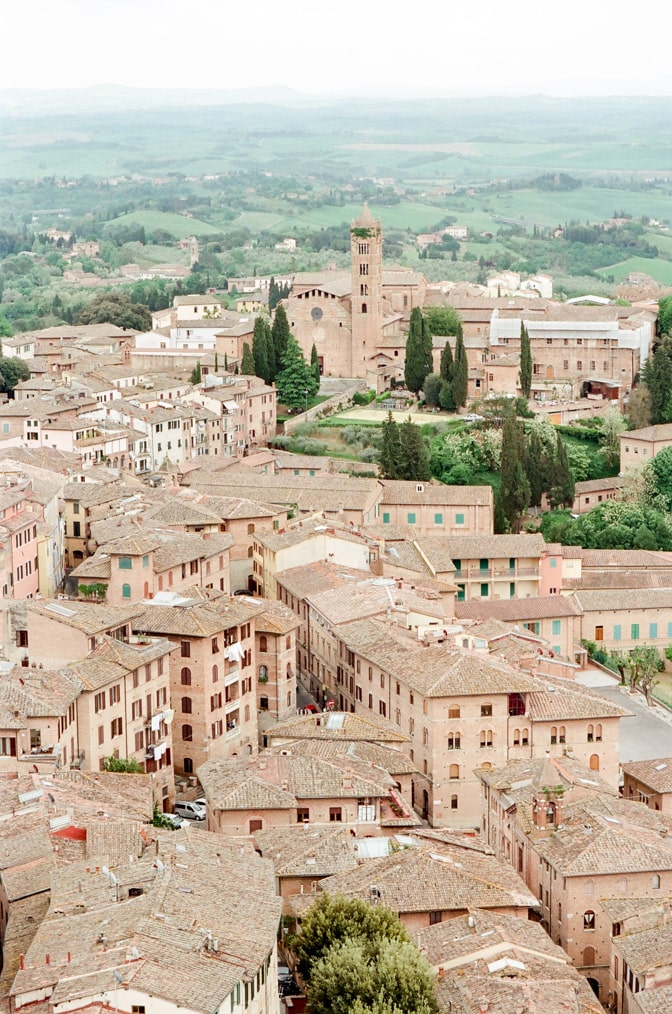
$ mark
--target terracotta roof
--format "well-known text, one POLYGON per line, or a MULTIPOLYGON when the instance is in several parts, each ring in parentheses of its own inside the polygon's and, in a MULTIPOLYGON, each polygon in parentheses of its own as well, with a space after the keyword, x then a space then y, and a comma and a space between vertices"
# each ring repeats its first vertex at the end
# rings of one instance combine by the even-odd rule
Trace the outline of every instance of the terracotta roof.
POLYGON ((492 856, 438 843, 432 848, 419 844, 383 858, 370 860, 354 870, 333 876, 321 882, 320 889, 328 893, 370 899, 372 884, 378 889, 381 902, 400 914, 431 911, 454 911, 472 907, 497 908, 516 906, 537 908, 537 901, 522 880, 508 865, 492 856))
POLYGON ((520 599, 496 600, 474 600, 456 603, 455 612, 458 619, 497 619, 510 622, 521 622, 560 617, 581 616, 581 610, 573 596, 555 595, 549 595, 520 599))
POLYGON ((462 506, 478 504, 489 505, 493 502, 492 488, 488 486, 452 486, 431 482, 417 483, 412 481, 394 480, 377 480, 382 487, 382 505, 403 505, 407 504, 428 505, 462 506))
POLYGON ((672 757, 666 757, 639 761, 633 761, 622 765, 623 773, 637 780, 656 793, 665 793, 672 792, 672 757))
POLYGON ((300 877, 321 878, 351 869, 358 864, 357 841, 346 827, 317 827, 306 824, 288 828, 271 828, 253 833, 254 840, 263 857, 273 861, 277 877, 300 877))
POLYGON ((329 712, 322 714, 312 714, 301 716, 293 716, 266 729, 263 734, 269 739, 315 740, 341 742, 402 743, 408 742, 409 738, 390 722, 375 715, 360 715, 348 712, 329 712))
POLYGON ((92 603, 75 600, 53 602, 49 600, 41 600, 28 602, 28 610, 39 614, 49 619, 77 629, 87 634, 93 635, 128 623, 142 613, 142 606, 130 605, 117 606, 100 603, 92 603))

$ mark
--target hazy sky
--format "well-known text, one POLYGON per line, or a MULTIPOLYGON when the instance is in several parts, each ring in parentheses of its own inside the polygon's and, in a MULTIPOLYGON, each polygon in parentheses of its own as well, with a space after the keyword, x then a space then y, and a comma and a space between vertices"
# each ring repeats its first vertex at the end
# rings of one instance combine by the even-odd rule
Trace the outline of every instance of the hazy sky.
POLYGON ((103 83, 168 88, 232 88, 285 85, 306 93, 429 94, 439 95, 490 94, 672 94, 672 66, 665 48, 672 22, 672 7, 663 0, 611 0, 566 0, 556 3, 523 0, 510 4, 486 0, 464 3, 415 4, 396 0, 342 0, 327 5, 310 0, 258 0, 245 4, 221 0, 55 0, 23 0, 5 13, 5 43, 0 64, 0 88, 80 87, 103 83))

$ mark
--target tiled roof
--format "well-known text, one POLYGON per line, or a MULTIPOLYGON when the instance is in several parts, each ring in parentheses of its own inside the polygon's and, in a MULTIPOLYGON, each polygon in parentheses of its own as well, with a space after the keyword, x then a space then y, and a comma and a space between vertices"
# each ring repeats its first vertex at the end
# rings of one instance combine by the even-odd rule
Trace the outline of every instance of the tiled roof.
POLYGON ((297 801, 324 798, 386 797, 393 782, 386 773, 348 757, 347 765, 315 757, 266 752, 253 757, 223 759, 206 763, 197 771, 209 804, 214 810, 284 809, 296 807, 297 801))
POLYGON ((339 633, 348 647, 358 652, 379 666, 391 676, 400 679, 424 695, 435 697, 492 694, 524 693, 539 689, 536 680, 503 662, 478 652, 447 645, 433 645, 426 647, 396 632, 390 624, 374 619, 344 624, 339 633))
POLYGON ((672 1008, 672 985, 667 985, 654 988, 646 989, 637 994, 637 1003, 642 1014, 668 1014, 672 1008))
MULTIPOLYGON (((474 560, 483 558, 494 559, 529 558, 540 557, 547 547, 542 534, 520 535, 471 535, 451 536, 441 540, 452 560, 474 560)), ((425 543, 438 542, 437 538, 430 540, 419 540, 424 549, 425 543)))
POLYGON ((386 505, 399 505, 414 504, 422 506, 427 505, 464 506, 477 504, 490 505, 493 497, 492 488, 488 486, 452 486, 433 482, 417 483, 412 481, 394 480, 378 480, 382 488, 382 503, 386 505))
POLYGON ((672 601, 669 589, 663 588, 638 588, 634 589, 618 589, 606 591, 576 590, 573 595, 583 612, 604 612, 611 613, 616 610, 635 610, 639 612, 646 609, 669 609, 672 601))
POLYGON ((346 827, 315 827, 307 824, 288 828, 271 828, 253 833, 254 840, 263 857, 272 860, 278 877, 301 877, 320 878, 349 870, 357 865, 357 841, 346 827))
POLYGON ((218 632, 249 621, 263 610, 263 603, 245 599, 224 597, 214 603, 195 603, 189 602, 183 605, 152 605, 141 607, 133 622, 134 630, 149 633, 161 634, 167 636, 181 635, 195 637, 213 636, 218 632))
POLYGON ((617 941, 617 945, 629 967, 636 974, 651 972, 660 966, 670 966, 672 962, 672 926, 663 924, 651 929, 628 933, 620 936, 617 941))
POLYGON ((511 622, 522 621, 531 621, 543 619, 581 615, 581 610, 572 596, 548 595, 521 599, 495 600, 473 600, 457 603, 455 607, 456 616, 460 619, 498 619, 511 622))
POLYGON ((280 740, 291 739, 295 740, 310 739, 339 742, 351 742, 356 741, 376 743, 404 743, 410 741, 408 737, 389 721, 373 715, 360 715, 348 712, 328 712, 323 714, 312 714, 301 716, 293 716, 266 729, 264 733, 269 740, 276 738, 280 740))
POLYGON ((396 777, 403 774, 417 774, 419 770, 403 751, 365 741, 337 742, 330 740, 305 739, 293 741, 290 745, 279 745, 273 748, 276 752, 281 750, 288 751, 294 755, 313 756, 336 763, 340 767, 345 766, 350 759, 376 767, 396 777))
POLYGON ((522 880, 508 865, 494 857, 451 846, 438 844, 434 848, 417 845, 383 858, 370 860, 354 870, 328 878, 320 883, 321 891, 370 900, 372 884, 378 889, 381 902, 400 914, 431 911, 454 911, 472 907, 497 908, 516 906, 537 907, 537 902, 522 880))
POLYGON ((672 792, 672 757, 654 759, 630 762, 622 765, 623 774, 638 780, 652 791, 658 793, 665 793, 672 792))
POLYGON ((255 622, 256 633, 287 634, 299 627, 300 621, 296 613, 279 601, 263 600, 264 611, 257 616, 255 622))
POLYGON ((128 605, 109 605, 102 603, 92 603, 76 600, 52 602, 48 600, 32 601, 28 604, 28 609, 49 619, 80 630, 87 634, 93 635, 120 626, 139 616, 142 611, 142 606, 128 605))
POLYGON ((540 689, 528 696, 528 711, 533 721, 541 721, 622 717, 632 717, 633 713, 612 703, 607 699, 586 689, 573 681, 539 676, 540 689))

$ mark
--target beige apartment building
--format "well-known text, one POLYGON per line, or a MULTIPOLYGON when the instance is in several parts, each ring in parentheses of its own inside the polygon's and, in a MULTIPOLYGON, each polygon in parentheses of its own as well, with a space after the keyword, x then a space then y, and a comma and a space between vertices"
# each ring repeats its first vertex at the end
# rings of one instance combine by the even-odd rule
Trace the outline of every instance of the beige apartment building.
MULTIPOLYGON (((452 578, 457 587, 457 602, 479 599, 497 600, 519 598, 536 598, 540 593, 541 558, 546 554, 546 544, 542 535, 468 535, 442 540, 442 547, 450 556, 455 569, 452 578)), ((421 542, 421 549, 427 545, 421 542)))
POLYGON ((454 536, 467 533, 474 535, 491 535, 493 531, 494 505, 492 488, 487 486, 448 486, 441 484, 392 480, 380 480, 382 495, 376 516, 377 523, 382 526, 406 526, 416 537, 439 536, 454 536))
POLYGON ((170 697, 174 715, 173 740, 175 769, 178 774, 192 777, 198 767, 209 759, 254 754, 258 745, 255 643, 255 621, 264 606, 250 600, 222 597, 210 602, 191 599, 168 593, 150 606, 141 604, 133 621, 136 634, 167 637, 176 647, 170 674, 170 697))
POLYGON ((573 659, 577 650, 581 650, 581 637, 586 636, 583 632, 581 608, 573 596, 552 595, 496 601, 483 599, 462 602, 456 605, 455 614, 458 619, 465 622, 472 621, 494 620, 503 621, 512 627, 519 626, 542 638, 550 645, 555 654, 573 659))
POLYGON ((663 653, 672 639, 672 599, 667 588, 638 587, 607 590, 577 590, 573 596, 581 611, 581 637, 599 644, 604 650, 628 652, 641 644, 653 646, 663 653))
POLYGON ((207 762, 198 769, 198 776, 206 796, 208 829, 229 835, 247 835, 269 828, 343 824, 350 828, 355 836, 375 836, 413 825, 416 821, 409 804, 405 802, 390 775, 354 758, 326 760, 316 756, 305 756, 281 751, 272 753, 263 752, 254 757, 231 758, 207 762))
POLYGON ((144 526, 141 521, 138 525, 138 535, 107 542, 93 555, 72 571, 71 577, 76 580, 80 595, 85 596, 92 585, 98 588, 105 587, 104 598, 110 605, 149 600, 164 591, 181 592, 194 587, 218 590, 229 595, 229 552, 234 540, 229 533, 205 534, 168 532, 144 526))
POLYGON ((672 445, 672 424, 665 423, 632 430, 620 434, 620 464, 621 474, 629 468, 642 468, 660 451, 672 445))
POLYGON ((567 758, 514 764, 504 771, 479 771, 483 786, 483 807, 488 841, 500 857, 508 859, 539 899, 543 924, 552 939, 561 945, 604 1003, 610 999, 612 917, 606 909, 605 899, 662 898, 672 890, 672 851, 669 818, 636 802, 621 799, 595 773, 567 758))
POLYGON ((672 758, 667 757, 636 761, 630 761, 622 766, 623 776, 623 796, 645 804, 651 809, 670 815, 672 811, 672 758))
POLYGON ((296 632, 300 622, 295 613, 278 601, 264 603, 264 611, 255 618, 255 643, 257 674, 256 686, 259 734, 263 734, 268 727, 295 715, 297 706, 296 687, 296 632))

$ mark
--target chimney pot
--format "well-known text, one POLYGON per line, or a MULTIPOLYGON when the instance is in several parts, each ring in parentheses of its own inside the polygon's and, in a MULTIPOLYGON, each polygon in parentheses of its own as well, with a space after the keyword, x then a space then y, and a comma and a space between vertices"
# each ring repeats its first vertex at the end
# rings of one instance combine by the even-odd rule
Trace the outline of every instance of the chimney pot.
POLYGON ((45 962, 48 966, 50 963, 50 954, 47 953, 45 956, 45 962))

